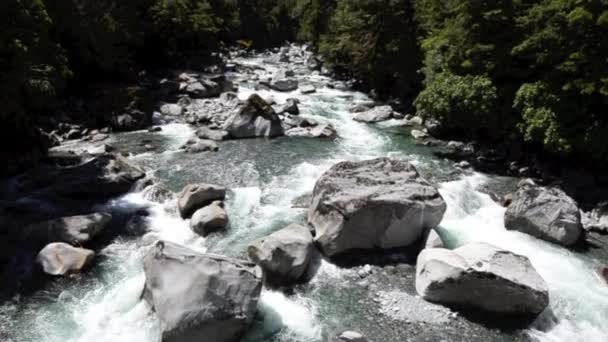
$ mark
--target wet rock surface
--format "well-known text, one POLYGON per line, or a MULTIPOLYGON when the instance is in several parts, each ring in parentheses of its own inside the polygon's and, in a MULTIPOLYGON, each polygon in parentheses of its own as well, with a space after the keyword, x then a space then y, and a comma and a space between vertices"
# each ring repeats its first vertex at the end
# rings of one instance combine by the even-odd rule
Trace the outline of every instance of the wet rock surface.
POLYGON ((324 254, 331 256, 359 249, 387 249, 399 247, 412 247, 427 235, 428 231, 439 224, 446 209, 446 205, 436 188, 420 176, 414 167, 406 162, 384 158, 359 162, 345 162, 335 165, 318 180, 314 189, 312 202, 308 214, 308 220, 315 230, 315 240, 324 254))

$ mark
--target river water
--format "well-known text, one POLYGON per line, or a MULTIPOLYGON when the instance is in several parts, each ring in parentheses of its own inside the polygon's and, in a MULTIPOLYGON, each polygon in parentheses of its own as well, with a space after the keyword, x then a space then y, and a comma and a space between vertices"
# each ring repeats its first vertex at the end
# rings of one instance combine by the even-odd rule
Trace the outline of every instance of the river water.
MULTIPOLYGON (((426 303, 415 296, 413 265, 397 265, 388 269, 372 267, 372 275, 362 280, 358 268, 341 268, 323 259, 312 281, 286 293, 274 290, 264 290, 259 305, 259 313, 244 342, 275 341, 317 342, 343 330, 359 330, 376 342, 389 341, 608 341, 608 290, 593 274, 598 260, 505 229, 503 223, 504 208, 494 202, 482 189, 489 188, 505 191, 512 189, 516 180, 458 171, 451 162, 434 157, 432 148, 415 144, 406 128, 400 127, 396 120, 370 126, 353 121, 348 111, 351 106, 371 100, 365 94, 324 87, 331 80, 318 75, 304 74, 296 77, 320 86, 316 93, 308 95, 259 91, 261 97, 272 97, 279 103, 290 97, 300 98, 301 115, 332 124, 340 136, 334 140, 290 138, 231 141, 220 143, 220 152, 185 155, 178 149, 193 133, 193 127, 179 123, 166 124, 158 133, 138 132, 113 135, 112 143, 119 151, 130 151, 133 159, 149 167, 154 177, 175 193, 188 183, 203 182, 221 184, 230 189, 226 202, 231 225, 226 232, 204 239, 190 232, 187 221, 180 219, 175 210, 175 199, 158 202, 144 191, 131 193, 101 206, 99 210, 130 211, 146 206, 151 214, 144 221, 146 233, 119 237, 99 252, 96 266, 86 274, 68 279, 58 279, 32 296, 17 298, 0 306, 0 326, 13 342, 56 342, 113 341, 146 342, 159 341, 159 325, 149 308, 140 298, 145 278, 141 264, 143 240, 162 239, 179 243, 200 251, 209 251, 242 257, 249 242, 294 222, 306 222, 306 210, 292 207, 294 200, 311 192, 315 182, 324 171, 337 162, 387 156, 412 161, 423 175, 436 183, 449 207, 438 231, 450 248, 471 241, 485 241, 529 257, 550 288, 551 306, 530 329, 522 331, 501 331, 470 322, 447 309, 426 303), (153 141, 159 152, 143 152, 140 142, 143 138, 153 141)), ((238 63, 261 66, 271 71, 277 69, 259 56, 240 59, 238 63)), ((254 92, 252 83, 241 82, 238 95, 243 100, 254 92)))

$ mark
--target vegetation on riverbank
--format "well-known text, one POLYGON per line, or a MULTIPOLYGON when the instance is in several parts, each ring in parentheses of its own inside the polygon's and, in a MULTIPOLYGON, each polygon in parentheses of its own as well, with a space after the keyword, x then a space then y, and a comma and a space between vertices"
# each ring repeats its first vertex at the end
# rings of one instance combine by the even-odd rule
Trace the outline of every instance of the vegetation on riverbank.
MULTIPOLYGON (((557 156, 573 156, 593 167, 605 167, 608 159, 608 118, 604 112, 608 101, 608 3, 602 0, 475 1, 471 0, 136 0, 129 1, 105 0, 90 1, 7 0, 0 4, 0 98, 5 107, 0 115, 2 140, 17 134, 34 137, 37 118, 51 111, 58 98, 92 80, 130 80, 140 71, 187 60, 205 61, 212 52, 237 42, 255 47, 267 47, 295 39, 311 43, 329 67, 360 80, 380 96, 400 99, 406 108, 411 104, 420 115, 440 120, 446 135, 501 142, 506 136, 527 142, 533 148, 557 156)), ((15 150, 31 148, 32 143, 12 144, 15 150)))

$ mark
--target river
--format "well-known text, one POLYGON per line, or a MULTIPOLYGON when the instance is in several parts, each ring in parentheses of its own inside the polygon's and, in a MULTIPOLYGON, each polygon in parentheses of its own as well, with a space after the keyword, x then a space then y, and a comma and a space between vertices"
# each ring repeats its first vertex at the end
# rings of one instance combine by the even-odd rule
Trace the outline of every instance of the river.
MULTIPOLYGON (((547 282, 550 290, 550 308, 529 329, 522 331, 502 331, 471 322, 445 308, 426 303, 416 296, 413 287, 415 268, 411 265, 397 265, 386 268, 373 266, 370 277, 362 279, 359 268, 341 268, 324 259, 310 283, 298 286, 286 293, 274 290, 263 290, 258 315, 244 342, 279 341, 317 342, 343 330, 358 330, 376 342, 391 341, 608 341, 608 289, 594 275, 593 270, 601 262, 591 257, 540 241, 519 233, 506 231, 503 222, 504 208, 493 201, 482 189, 512 190, 517 180, 457 170, 452 162, 434 157, 434 148, 417 145, 404 127, 394 120, 375 125, 354 122, 348 108, 371 100, 363 93, 325 87, 332 80, 317 74, 297 74, 300 81, 312 82, 319 87, 315 94, 285 93, 264 90, 257 92, 264 98, 272 97, 279 103, 290 97, 299 98, 302 116, 333 125, 339 134, 336 140, 292 138, 240 140, 220 143, 220 152, 186 155, 178 149, 195 131, 185 123, 167 123, 159 133, 136 132, 113 135, 111 143, 117 150, 131 152, 131 158, 147 166, 157 181, 176 193, 188 183, 202 182, 221 184, 230 189, 226 203, 231 225, 226 232, 204 239, 191 232, 187 221, 180 219, 175 210, 175 198, 160 203, 142 191, 136 191, 100 206, 99 210, 130 211, 147 206, 150 214, 145 220, 146 233, 119 237, 99 252, 96 267, 79 277, 55 280, 32 296, 18 297, 0 307, 0 325, 14 342, 108 342, 112 341, 151 342, 160 341, 158 321, 140 297, 145 279, 141 263, 144 242, 158 238, 179 243, 200 251, 209 251, 243 257, 249 242, 292 223, 306 221, 306 210, 292 207, 295 200, 311 192, 315 182, 324 171, 339 161, 387 157, 410 160, 425 177, 436 183, 449 207, 438 231, 450 248, 472 241, 484 241, 527 256, 547 282), (139 142, 143 139, 151 140, 159 147, 156 152, 145 151, 139 142)), ((288 65, 268 65, 263 55, 237 59, 238 63, 274 70, 288 65)), ((240 82, 238 97, 244 99, 254 92, 254 82, 240 82)), ((231 74, 234 79, 243 75, 231 74)))

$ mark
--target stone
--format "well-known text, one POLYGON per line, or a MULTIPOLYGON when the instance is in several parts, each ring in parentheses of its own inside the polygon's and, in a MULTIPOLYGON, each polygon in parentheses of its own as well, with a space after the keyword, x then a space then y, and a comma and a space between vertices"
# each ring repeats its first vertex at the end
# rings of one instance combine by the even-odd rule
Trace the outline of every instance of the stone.
POLYGON ((163 115, 175 116, 179 116, 183 114, 183 109, 180 105, 168 103, 161 106, 160 111, 163 115))
POLYGON ((357 332, 351 331, 345 331, 334 339, 335 342, 369 342, 369 340, 361 334, 357 332))
POLYGON ((349 109, 350 113, 361 113, 369 111, 371 108, 367 106, 359 104, 354 106, 349 109))
POLYGON ((505 214, 505 227, 509 230, 514 230, 531 235, 540 239, 566 246, 571 246, 579 242, 583 233, 580 211, 576 202, 560 189, 533 185, 529 183, 522 183, 513 196, 512 200, 505 214))
POLYGON ((68 140, 73 140, 82 138, 82 133, 79 129, 73 128, 67 134, 66 132, 65 138, 68 140))
POLYGON ((311 94, 316 92, 316 88, 312 85, 304 85, 300 87, 300 92, 303 94, 311 94))
POLYGON ((180 148, 184 149, 188 153, 198 153, 210 151, 218 151, 219 147, 215 141, 211 140, 201 139, 197 138, 195 139, 190 139, 187 143, 180 148))
POLYGON ((63 276, 75 273, 79 273, 90 264, 96 254, 91 250, 81 248, 77 248, 65 243, 58 242, 46 245, 38 254, 35 261, 40 265, 43 271, 47 274, 55 276, 63 276))
POLYGON ((428 134, 420 130, 413 129, 410 133, 413 138, 417 140, 424 139, 428 137, 428 134))
POLYGON ((199 235, 205 237, 212 233, 225 229, 228 223, 228 217, 222 201, 215 201, 210 204, 196 211, 192 216, 190 223, 190 228, 199 235))
POLYGON ((66 199, 104 199, 120 195, 130 191, 137 181, 144 178, 146 174, 144 169, 132 161, 120 155, 108 153, 100 155, 78 164, 65 167, 45 166, 31 170, 20 178, 20 187, 24 193, 35 193, 39 196, 47 196, 49 200, 57 198, 66 199))
POLYGON ((260 239, 252 243, 248 248, 248 252, 249 258, 263 269, 266 275, 266 279, 273 284, 285 285, 297 282, 304 276, 312 257, 313 250, 313 237, 308 228, 297 224, 292 224, 266 237, 260 239))
POLYGON ((317 182, 314 189, 312 202, 308 214, 308 221, 316 231, 315 240, 324 254, 331 256, 359 249, 389 249, 399 247, 412 247, 427 236, 429 230, 436 227, 440 222, 446 209, 446 204, 436 188, 429 182, 420 176, 414 166, 407 162, 385 158, 363 161, 338 163, 328 170, 317 182))
POLYGON ((152 123, 152 113, 145 113, 141 111, 137 110, 131 110, 130 112, 119 115, 113 118, 112 123, 112 128, 119 131, 132 131, 139 130, 143 129, 152 123))
POLYGON ((219 129, 211 129, 207 127, 201 127, 195 133, 198 138, 203 139, 216 141, 220 141, 224 140, 228 138, 229 134, 227 131, 219 129))
POLYGON ((381 121, 385 121, 391 118, 393 114, 393 110, 391 106, 385 105, 387 106, 381 106, 375 107, 369 110, 357 113, 354 116, 354 120, 362 122, 371 123, 379 122, 381 121))
POLYGON ((284 114, 286 113, 294 115, 299 115, 300 111, 298 106, 299 100, 295 99, 287 99, 285 103, 286 104, 284 104, 278 108, 277 113, 280 114, 284 114))
POLYGON ((285 131, 285 135, 291 137, 317 138, 333 138, 338 134, 331 124, 321 124, 311 127, 297 127, 289 129, 285 131))
POLYGON ((438 233, 437 233, 435 229, 430 230, 430 231, 425 244, 425 248, 444 248, 444 245, 442 240, 438 233))
POLYGON ((518 320, 527 324, 545 310, 549 303, 549 295, 547 286, 544 280, 535 269, 527 257, 515 254, 485 243, 475 242, 453 250, 436 248, 423 250, 418 257, 416 275, 416 291, 425 300, 464 310, 472 310, 518 320))
POLYGON ((212 203, 215 201, 224 201, 226 194, 226 188, 216 185, 202 184, 192 184, 188 185, 182 190, 178 196, 178 209, 182 218, 190 218, 195 211, 212 203))
POLYGON ((74 245, 85 245, 89 243, 103 231, 111 221, 112 217, 109 213, 93 213, 95 214, 66 217, 63 217, 33 224, 26 226, 21 233, 21 239, 31 244, 40 245, 45 245, 52 242, 62 242, 74 245))
POLYGON ((603 202, 596 206, 591 212, 585 213, 582 216, 582 221, 584 229, 588 231, 593 231, 598 232, 604 234, 608 234, 608 202, 603 202))
POLYGON ((286 70, 281 70, 276 73, 274 77, 268 82, 262 82, 262 84, 268 86, 270 89, 282 92, 288 92, 297 90, 299 85, 298 81, 290 76, 289 77, 286 70))
POLYGON ((280 119, 272 107, 257 94, 253 94, 249 98, 244 106, 226 120, 223 128, 234 138, 274 137, 283 136, 284 132, 280 119))
POLYGON ((143 297, 151 306, 159 319, 163 342, 192 342, 196 341, 237 342, 249 327, 257 311, 257 305, 262 289, 262 272, 255 264, 246 261, 213 254, 203 254, 169 242, 159 241, 147 249, 143 262, 146 279, 143 297))

